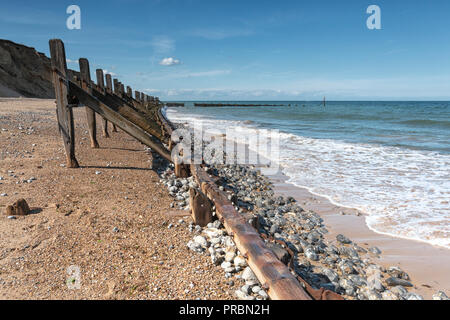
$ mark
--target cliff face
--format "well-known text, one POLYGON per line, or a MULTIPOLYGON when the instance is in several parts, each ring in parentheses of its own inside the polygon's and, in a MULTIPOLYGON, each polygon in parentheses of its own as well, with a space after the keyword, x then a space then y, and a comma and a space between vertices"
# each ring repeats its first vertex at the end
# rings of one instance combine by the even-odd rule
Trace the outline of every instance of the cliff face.
POLYGON ((0 97, 17 97, 21 96, 25 97, 44 98, 54 98, 54 91, 51 78, 51 68, 50 59, 43 54, 38 52, 32 48, 6 40, 0 40, 0 97))

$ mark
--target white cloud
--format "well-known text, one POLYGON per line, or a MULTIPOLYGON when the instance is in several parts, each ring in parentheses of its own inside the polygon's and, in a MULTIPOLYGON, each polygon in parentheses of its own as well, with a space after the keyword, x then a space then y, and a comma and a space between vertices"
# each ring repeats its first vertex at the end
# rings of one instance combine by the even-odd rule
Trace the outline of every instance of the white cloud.
POLYGON ((170 66, 177 65, 181 63, 180 60, 172 58, 173 57, 167 57, 169 58, 165 58, 160 61, 159 64, 163 66, 170 66))
POLYGON ((78 64, 79 62, 79 60, 76 60, 66 59, 66 62, 69 64, 78 64))
POLYGON ((117 76, 117 74, 113 72, 111 72, 105 69, 103 69, 104 74, 107 75, 105 74, 110 74, 112 76, 117 76))

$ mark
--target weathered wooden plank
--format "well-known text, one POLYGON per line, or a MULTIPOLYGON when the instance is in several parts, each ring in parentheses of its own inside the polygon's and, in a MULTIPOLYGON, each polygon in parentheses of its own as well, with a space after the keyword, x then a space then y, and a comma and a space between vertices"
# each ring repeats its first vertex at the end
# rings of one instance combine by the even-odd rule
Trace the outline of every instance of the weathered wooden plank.
MULTIPOLYGON (((95 112, 90 108, 86 107, 86 113, 90 139, 91 144, 91 148, 100 148, 96 137, 96 121, 95 112)), ((80 58, 79 61, 80 72, 82 83, 82 88, 88 92, 90 92, 90 87, 91 82, 89 62, 86 58, 80 58)))
POLYGON ((192 164, 191 171, 196 179, 202 190, 216 206, 216 213, 223 223, 229 234, 233 235, 234 241, 238 249, 247 259, 249 265, 262 285, 268 289, 268 293, 271 298, 275 300, 311 300, 311 297, 306 293, 301 285, 298 281, 290 272, 286 265, 279 261, 272 251, 266 247, 263 241, 254 228, 250 226, 243 216, 239 214, 223 192, 221 192, 201 166, 192 164))
MULTIPOLYGON (((97 86, 102 89, 105 90, 105 86, 103 70, 101 69, 97 69, 96 72, 97 82, 97 86)), ((103 126, 103 137, 108 138, 109 138, 108 127, 108 121, 104 118, 102 118, 103 126)))
POLYGON ((55 90, 56 103, 57 109, 56 109, 59 131, 62 136, 66 155, 66 164, 68 168, 78 168, 79 166, 75 156, 75 134, 72 108, 69 106, 68 99, 68 93, 69 91, 67 78, 67 70, 65 50, 63 42, 58 39, 51 39, 49 43, 51 57, 52 77, 55 90))
POLYGON ((127 94, 129 98, 132 98, 133 94, 132 92, 132 88, 129 86, 127 86, 127 94))
POLYGON ((140 102, 140 92, 139 91, 135 91, 135 100, 139 102, 140 102))
POLYGON ((121 98, 116 95, 112 95, 106 92, 101 92, 97 90, 93 90, 92 95, 103 103, 109 106, 118 112, 123 116, 134 123, 153 136, 162 141, 166 140, 164 136, 160 126, 156 122, 158 116, 153 116, 149 114, 145 115, 146 110, 144 109, 142 105, 137 102, 131 104, 131 102, 121 98))
MULTIPOLYGON (((123 130, 155 151, 167 160, 172 162, 171 156, 168 150, 162 145, 160 141, 154 138, 147 132, 138 125, 128 119, 120 114, 120 110, 123 106, 114 105, 114 101, 110 99, 102 93, 94 89, 91 91, 94 96, 80 88, 76 83, 69 81, 69 87, 81 102, 95 111, 112 123, 114 123, 123 130), (98 99, 103 99, 109 102, 106 104, 98 99)), ((130 113, 137 113, 133 109, 130 113)), ((139 115, 135 117, 139 119, 139 115)), ((127 110, 126 106, 124 110, 127 110)))

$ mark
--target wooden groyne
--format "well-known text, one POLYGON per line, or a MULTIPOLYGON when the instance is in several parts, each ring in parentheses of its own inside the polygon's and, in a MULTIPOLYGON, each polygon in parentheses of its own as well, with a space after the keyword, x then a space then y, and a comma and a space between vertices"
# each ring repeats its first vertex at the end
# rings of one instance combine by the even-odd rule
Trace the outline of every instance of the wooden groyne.
POLYGON ((58 124, 66 152, 67 168, 78 168, 79 164, 75 156, 75 134, 72 108, 82 106, 86 108, 91 146, 94 150, 99 147, 96 129, 96 112, 103 118, 103 135, 108 136, 107 126, 110 122, 150 148, 166 160, 175 163, 175 174, 180 177, 194 176, 201 190, 191 189, 192 195, 199 206, 193 205, 192 214, 195 222, 201 219, 203 224, 213 220, 211 210, 204 210, 209 206, 203 206, 202 202, 211 201, 215 206, 217 215, 262 285, 272 299, 285 300, 337 299, 341 296, 329 291, 322 290, 319 294, 294 275, 294 271, 278 259, 272 250, 267 247, 255 228, 237 211, 225 192, 220 190, 215 183, 215 177, 208 174, 202 165, 177 163, 172 156, 172 141, 171 137, 174 126, 166 119, 161 111, 163 105, 157 97, 151 97, 141 92, 132 90, 129 86, 125 87, 118 79, 113 79, 107 74, 105 78, 101 69, 96 69, 97 83, 91 81, 88 59, 80 58, 80 77, 68 78, 64 45, 60 39, 52 39, 50 43, 51 61, 54 87, 56 96, 58 124))
POLYGON ((173 102, 167 102, 166 101, 165 106, 170 107, 184 107, 185 105, 185 103, 173 102))
POLYGON ((234 103, 230 104, 218 103, 194 103, 194 106, 197 107, 265 107, 282 106, 286 106, 282 104, 240 104, 234 103))

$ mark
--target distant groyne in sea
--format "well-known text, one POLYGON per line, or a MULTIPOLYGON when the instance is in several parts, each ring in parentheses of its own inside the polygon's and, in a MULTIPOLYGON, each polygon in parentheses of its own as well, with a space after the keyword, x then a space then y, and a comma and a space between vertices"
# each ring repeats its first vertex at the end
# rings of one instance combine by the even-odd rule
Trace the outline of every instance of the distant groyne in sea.
POLYGON ((270 106, 286 106, 282 104, 243 104, 235 103, 231 104, 217 103, 194 103, 194 106, 197 107, 228 107, 232 106, 247 107, 251 107, 270 106))

